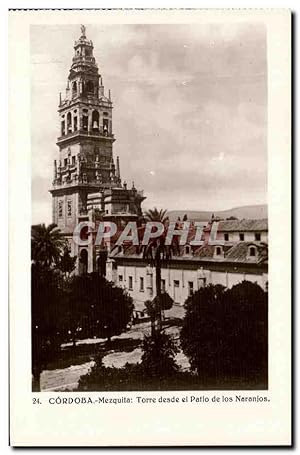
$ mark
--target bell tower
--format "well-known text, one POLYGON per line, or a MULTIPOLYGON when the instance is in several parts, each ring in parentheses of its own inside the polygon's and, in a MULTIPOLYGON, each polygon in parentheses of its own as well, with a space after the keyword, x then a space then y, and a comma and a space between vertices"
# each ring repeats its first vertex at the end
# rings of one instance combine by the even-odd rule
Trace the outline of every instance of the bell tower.
POLYGON ((87 216, 87 204, 88 194, 104 189, 121 186, 120 174, 113 158, 113 146, 114 138, 112 126, 112 104, 110 90, 105 97, 103 82, 93 52, 93 42, 87 39, 85 26, 81 25, 81 35, 74 45, 74 54, 67 82, 65 97, 60 94, 58 111, 60 124, 60 134, 57 140, 57 144, 59 148, 59 159, 54 161, 53 187, 51 191, 53 198, 53 222, 66 234, 71 234, 78 221, 87 216))
POLYGON ((141 204, 145 198, 142 191, 138 191, 133 184, 130 190, 125 182, 121 184, 119 156, 114 162, 113 151, 114 137, 112 123, 112 111, 113 107, 110 89, 106 97, 101 75, 93 54, 93 42, 87 39, 85 26, 81 25, 81 37, 74 44, 74 54, 67 81, 65 96, 60 93, 58 110, 60 126, 60 131, 57 143, 59 150, 59 159, 54 161, 52 192, 52 220, 59 228, 69 242, 72 255, 76 255, 78 259, 76 273, 92 272, 96 269, 102 252, 91 246, 87 249, 78 245, 73 242, 73 232, 79 222, 103 220, 114 221, 119 225, 127 221, 140 219, 142 215, 141 204))

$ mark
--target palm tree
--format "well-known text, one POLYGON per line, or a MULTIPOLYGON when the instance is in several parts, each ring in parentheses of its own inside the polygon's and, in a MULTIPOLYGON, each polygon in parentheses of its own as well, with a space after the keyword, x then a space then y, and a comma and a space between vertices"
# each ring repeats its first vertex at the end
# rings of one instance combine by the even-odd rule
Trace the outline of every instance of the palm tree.
POLYGON ((161 222, 164 224, 168 221, 167 212, 168 212, 167 209, 162 209, 158 210, 155 206, 154 209, 150 209, 144 213, 145 219, 148 221, 156 221, 161 222))
POLYGON ((62 252, 66 245, 66 241, 63 236, 60 230, 55 223, 53 223, 46 227, 45 224, 40 224, 32 226, 31 231, 31 250, 32 260, 36 263, 46 267, 50 267, 54 264, 58 264, 62 252))
POLYGON ((156 273, 156 296, 153 301, 154 307, 154 317, 157 318, 159 332, 161 331, 162 321, 162 303, 161 280, 161 269, 168 264, 176 248, 177 244, 175 240, 171 245, 165 245, 167 226, 169 220, 167 216, 167 210, 155 208, 146 212, 145 215, 146 220, 151 221, 157 221, 161 222, 165 225, 165 229, 161 236, 154 239, 150 239, 150 242, 143 249, 143 258, 148 261, 151 266, 155 267, 156 273))

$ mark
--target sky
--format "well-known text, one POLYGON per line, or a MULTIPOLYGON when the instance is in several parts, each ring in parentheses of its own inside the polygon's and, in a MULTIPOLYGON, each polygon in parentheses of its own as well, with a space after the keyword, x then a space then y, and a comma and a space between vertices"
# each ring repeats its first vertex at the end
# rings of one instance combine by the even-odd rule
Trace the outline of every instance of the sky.
MULTIPOLYGON (((246 205, 267 203, 267 68, 265 27, 259 23, 164 25, 86 25, 86 36, 94 43, 94 53, 107 94, 111 88, 113 105, 113 131, 115 135, 114 156, 120 156, 121 177, 130 185, 133 180, 137 189, 143 189, 147 198, 143 204, 144 209, 156 207, 172 210, 205 210, 216 211, 246 205)), ((53 177, 53 160, 59 158, 56 140, 59 135, 58 106, 59 92, 64 93, 73 55, 73 43, 80 35, 80 27, 76 25, 57 26, 33 25, 31 29, 31 101, 32 179, 32 223, 51 222, 51 196, 49 192, 53 177)))

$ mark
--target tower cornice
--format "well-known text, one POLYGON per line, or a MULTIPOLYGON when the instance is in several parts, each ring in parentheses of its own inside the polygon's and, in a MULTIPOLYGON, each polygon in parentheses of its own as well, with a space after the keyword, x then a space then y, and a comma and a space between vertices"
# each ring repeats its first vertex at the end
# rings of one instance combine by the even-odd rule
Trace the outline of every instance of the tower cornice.
POLYGON ((80 130, 78 130, 67 135, 58 137, 56 144, 59 146, 62 145, 66 146, 67 145, 75 142, 75 143, 81 140, 87 140, 89 139, 94 142, 98 140, 101 141, 105 141, 113 143, 115 139, 113 134, 107 136, 103 134, 90 133, 80 130))

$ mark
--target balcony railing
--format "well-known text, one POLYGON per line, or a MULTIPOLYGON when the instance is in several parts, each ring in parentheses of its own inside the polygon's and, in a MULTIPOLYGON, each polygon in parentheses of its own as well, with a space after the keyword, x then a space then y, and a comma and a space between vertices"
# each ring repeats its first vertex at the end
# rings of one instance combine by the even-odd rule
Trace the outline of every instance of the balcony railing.
POLYGON ((91 130, 83 129, 79 129, 75 131, 62 135, 58 137, 58 141, 68 140, 69 139, 75 137, 79 135, 82 135, 90 137, 98 137, 106 139, 114 139, 114 135, 111 133, 104 134, 103 129, 101 128, 99 129, 89 129, 91 130))

